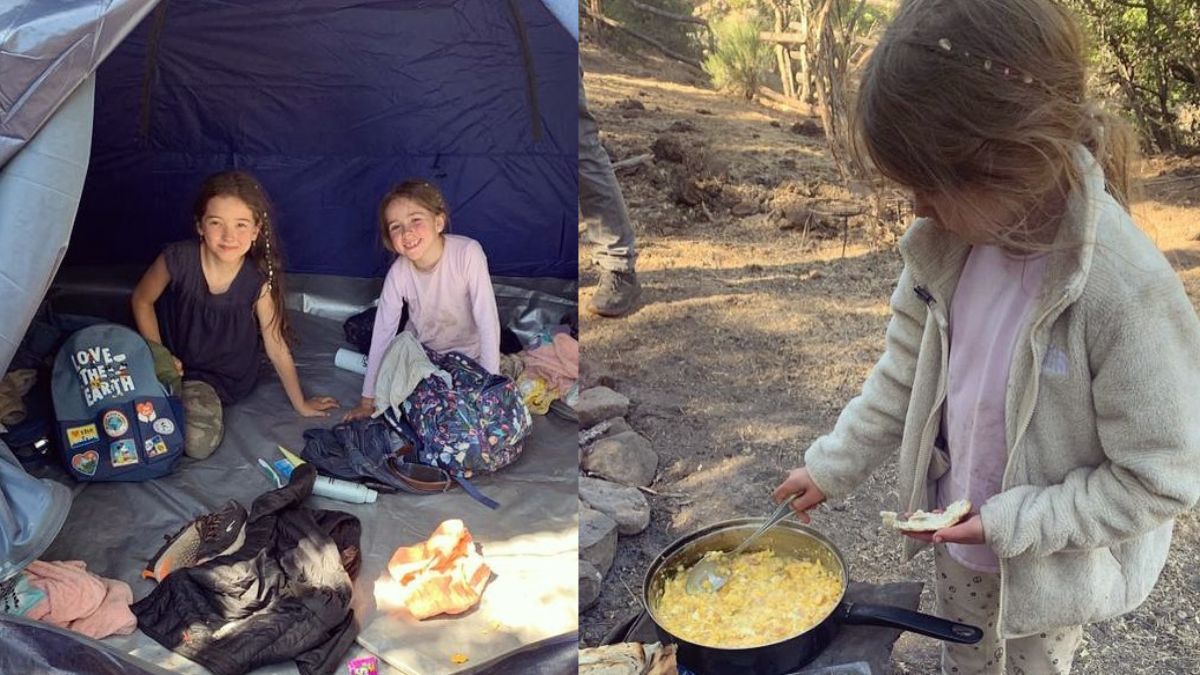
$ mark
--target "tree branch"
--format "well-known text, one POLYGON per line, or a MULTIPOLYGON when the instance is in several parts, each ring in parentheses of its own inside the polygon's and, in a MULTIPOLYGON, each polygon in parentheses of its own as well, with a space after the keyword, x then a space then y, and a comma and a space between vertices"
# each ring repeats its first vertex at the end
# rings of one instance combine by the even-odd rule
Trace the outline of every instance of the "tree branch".
POLYGON ((658 16, 679 22, 689 23, 701 26, 707 29, 709 26, 708 22, 703 19, 697 17, 677 14, 634 0, 626 0, 629 4, 636 8, 658 16))
POLYGON ((703 74, 703 70, 699 61, 678 53, 672 50, 657 40, 631 28, 623 23, 593 12, 589 8, 581 7, 588 16, 606 25, 629 35, 654 47, 668 57, 693 67, 703 74))

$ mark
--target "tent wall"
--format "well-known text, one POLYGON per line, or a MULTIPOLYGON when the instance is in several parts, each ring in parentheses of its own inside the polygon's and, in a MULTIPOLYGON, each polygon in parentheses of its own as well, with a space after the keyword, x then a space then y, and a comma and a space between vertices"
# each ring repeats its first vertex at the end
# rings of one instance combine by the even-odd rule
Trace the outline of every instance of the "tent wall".
MULTIPOLYGON (((90 78, 75 90, 35 137, 0 170, 0 252, 4 253, 4 268, 0 278, 0 373, 5 372, 65 252, 87 165, 95 81, 90 78)), ((27 474, 5 444, 0 441, 0 581, 8 578, 43 553, 58 533, 71 507, 70 491, 65 487, 52 481, 34 479, 27 474)))
POLYGON ((31 0, 7 0, 0 4, 0 167, 4 166, 38 131, 80 84, 155 4, 157 0, 57 0, 50 2, 31 0))
POLYGON ((144 20, 99 69, 93 157, 68 264, 148 264, 165 243, 193 235, 192 199, 204 175, 235 166, 257 174, 272 198, 289 271, 364 277, 382 274, 389 258, 377 240, 378 200, 392 184, 409 177, 428 179, 443 188, 451 207, 451 229, 483 243, 493 275, 575 278, 577 271, 576 41, 540 0, 333 1, 298 5, 290 0, 166 0, 144 20))

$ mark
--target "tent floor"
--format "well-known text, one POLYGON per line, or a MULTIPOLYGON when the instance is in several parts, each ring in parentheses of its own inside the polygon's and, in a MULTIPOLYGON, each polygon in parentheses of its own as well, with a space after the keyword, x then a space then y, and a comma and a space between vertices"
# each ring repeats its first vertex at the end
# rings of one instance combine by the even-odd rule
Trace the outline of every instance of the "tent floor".
MULTIPOLYGON (((492 512, 458 489, 438 495, 381 494, 376 504, 347 504, 312 496, 310 506, 347 511, 361 519, 363 566, 355 585, 354 609, 360 628, 358 643, 345 660, 372 653, 380 658, 381 673, 446 673, 491 670, 514 671, 498 664, 515 654, 558 649, 560 669, 564 642, 573 651, 577 621, 577 426, 553 416, 537 417, 521 459, 501 472, 472 482, 503 506, 492 512), (442 519, 463 518, 495 574, 479 606, 466 614, 418 622, 377 611, 372 590, 395 548, 424 540, 442 519), (452 654, 465 654, 469 660, 461 666, 451 663, 452 654)), ((271 486, 256 464, 257 458, 278 458, 277 444, 299 452, 305 428, 333 425, 358 399, 362 376, 333 367, 333 357, 342 340, 340 322, 292 312, 293 322, 301 341, 293 353, 306 393, 334 395, 344 406, 329 418, 305 419, 294 414, 271 367, 264 361, 258 386, 249 398, 225 410, 226 438, 213 456, 200 462, 184 458, 172 475, 151 482, 74 485, 74 502, 66 524, 43 560, 84 560, 92 572, 129 583, 137 600, 150 593, 154 582, 139 578, 139 572, 167 535, 197 515, 212 510, 230 498, 246 505, 271 486)), ((139 631, 130 636, 106 639, 105 644, 173 671, 200 675, 208 671, 158 645, 139 631)), ((257 669, 255 675, 297 673, 292 663, 257 669)), ((46 475, 72 483, 57 466, 46 475)), ((519 667, 521 672, 543 672, 531 664, 519 667)))

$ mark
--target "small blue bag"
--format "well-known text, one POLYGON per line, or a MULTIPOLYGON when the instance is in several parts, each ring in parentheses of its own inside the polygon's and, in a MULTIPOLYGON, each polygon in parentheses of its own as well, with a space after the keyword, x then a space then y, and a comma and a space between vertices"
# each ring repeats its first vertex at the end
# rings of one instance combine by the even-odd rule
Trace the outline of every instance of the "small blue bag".
POLYGON ((60 446, 67 471, 79 481, 143 481, 170 474, 183 453, 184 443, 182 401, 169 394, 156 377, 153 358, 145 339, 125 326, 104 323, 87 327, 69 336, 56 356, 51 383, 60 446))

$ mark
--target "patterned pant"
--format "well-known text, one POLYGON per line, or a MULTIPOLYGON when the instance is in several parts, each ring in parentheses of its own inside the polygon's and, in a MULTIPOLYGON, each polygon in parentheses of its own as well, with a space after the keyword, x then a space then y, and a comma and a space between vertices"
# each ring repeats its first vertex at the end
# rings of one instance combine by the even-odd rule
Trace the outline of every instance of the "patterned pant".
POLYGON ((974 646, 944 642, 942 652, 942 673, 949 675, 1001 675, 1006 672, 1015 675, 1056 675, 1069 673, 1074 655, 1082 636, 1082 626, 1055 629, 1018 639, 1001 640, 996 633, 999 595, 999 575, 979 572, 963 567, 947 554, 943 546, 935 546, 937 613, 942 617, 980 627, 984 630, 984 638, 974 646))

